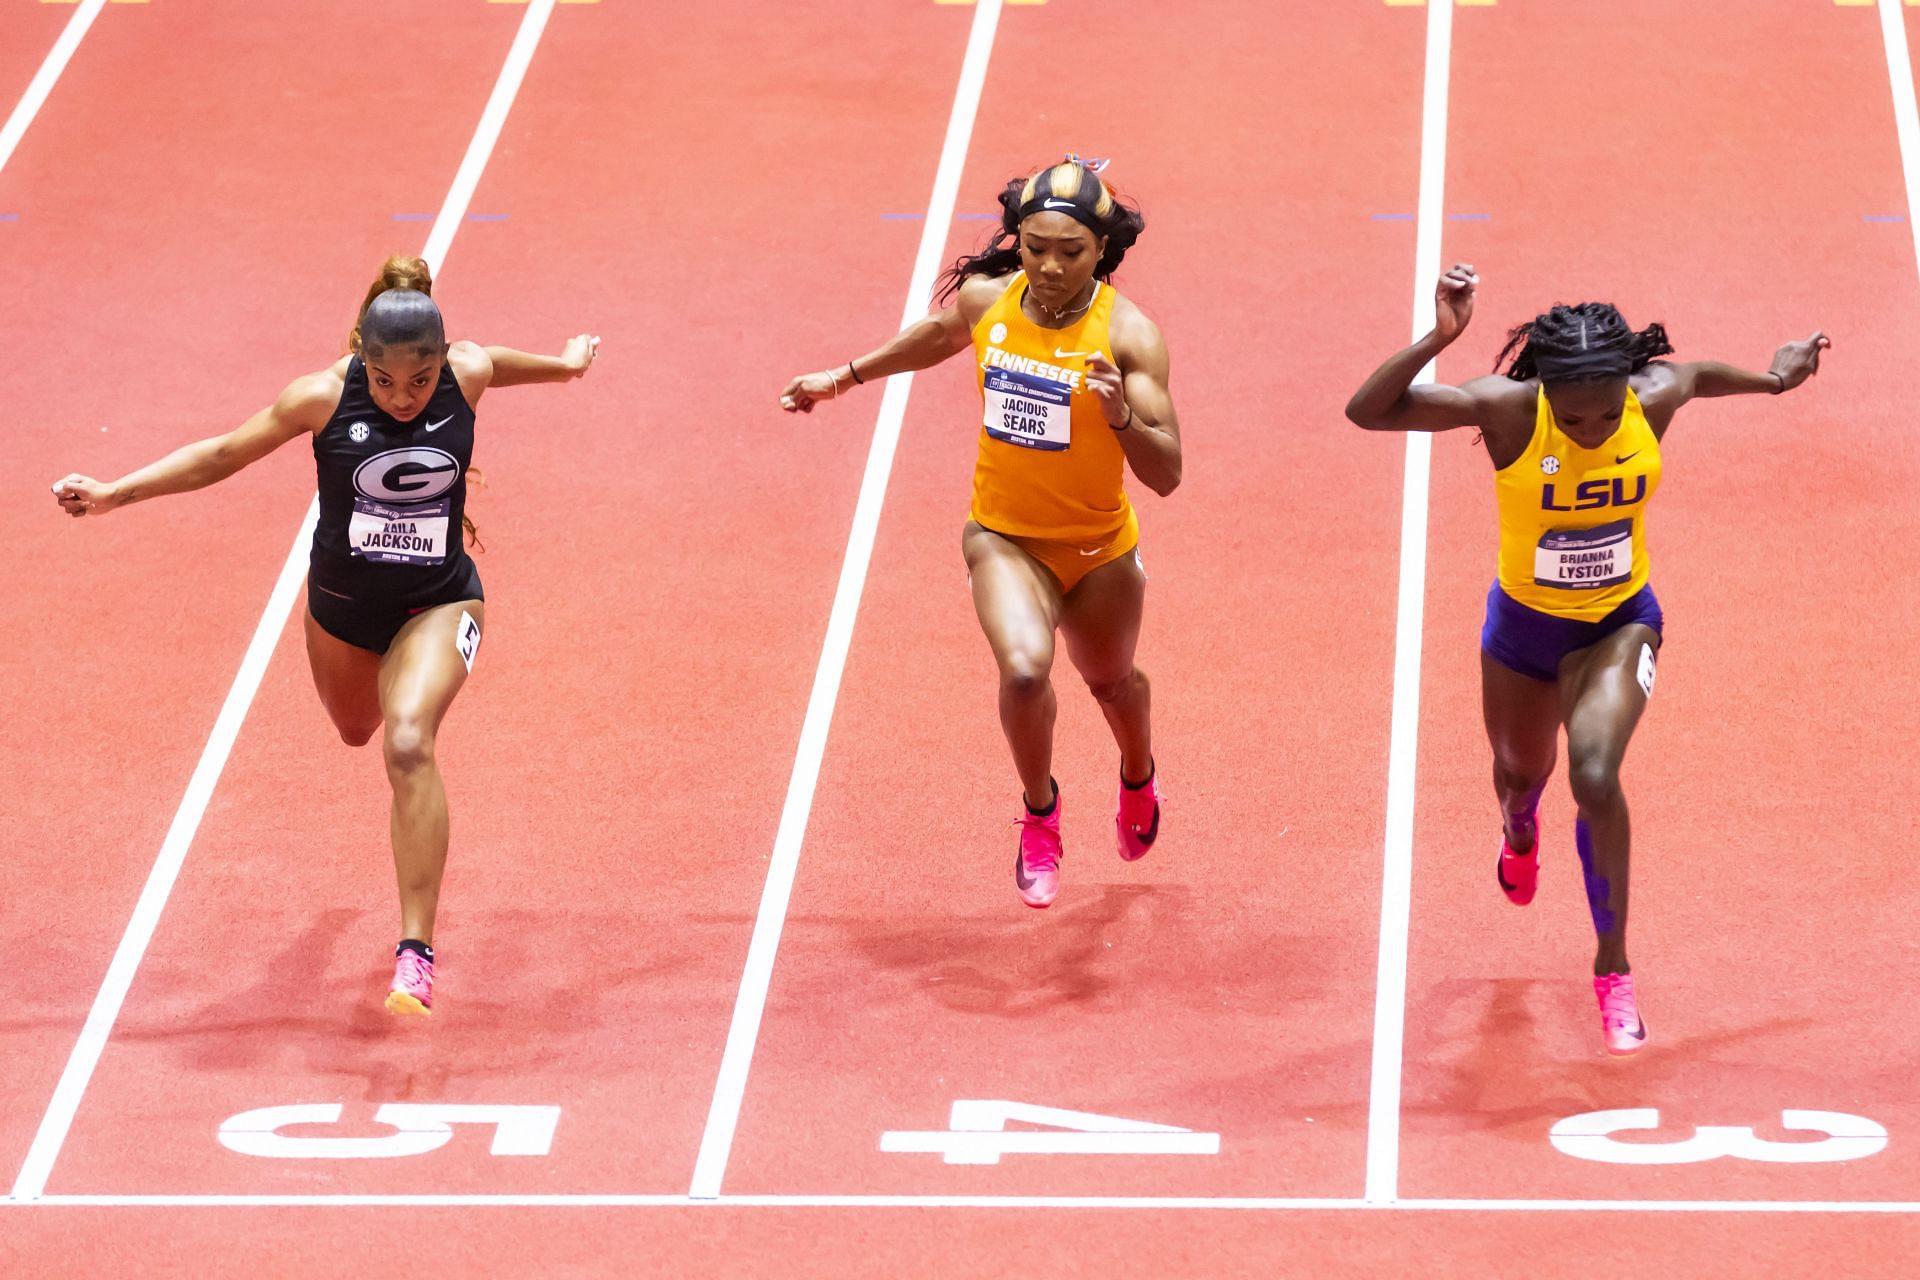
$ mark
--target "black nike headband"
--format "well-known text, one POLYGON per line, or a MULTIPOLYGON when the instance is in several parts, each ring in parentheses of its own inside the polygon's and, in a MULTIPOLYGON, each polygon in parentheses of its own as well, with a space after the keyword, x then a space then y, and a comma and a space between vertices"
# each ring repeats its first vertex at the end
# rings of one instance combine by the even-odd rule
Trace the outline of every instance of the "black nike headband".
POLYGON ((1105 231, 1096 212, 1076 198, 1064 199, 1043 190, 1022 204, 1018 211, 1018 221, 1023 222, 1029 217, 1039 213, 1048 212, 1062 213, 1079 222, 1097 235, 1104 235, 1105 231))
POLYGON ((1534 358, 1538 374, 1543 382, 1564 382, 1628 376, 1632 370, 1632 355, 1627 349, 1617 348, 1608 350, 1586 350, 1559 355, 1536 352, 1534 358))

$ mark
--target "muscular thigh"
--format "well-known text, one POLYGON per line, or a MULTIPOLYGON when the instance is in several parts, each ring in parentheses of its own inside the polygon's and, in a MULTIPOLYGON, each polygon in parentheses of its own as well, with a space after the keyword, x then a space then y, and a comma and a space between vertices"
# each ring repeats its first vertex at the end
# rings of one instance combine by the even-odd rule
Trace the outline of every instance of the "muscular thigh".
POLYGON ((316 691, 331 720, 343 731, 377 728, 380 715, 379 673, 382 656, 346 642, 326 631, 309 612, 304 615, 304 631, 311 672, 316 691))
POLYGON ((380 662, 380 705, 387 718, 418 717, 436 727, 467 678, 484 624, 485 610, 483 601, 471 600, 436 606, 407 621, 380 662))
POLYGON ((1483 713, 1489 741, 1497 760, 1504 767, 1545 775, 1553 766, 1561 717, 1561 694, 1558 685, 1533 679, 1506 666, 1484 651, 1480 654, 1482 671, 1483 713))
POLYGON ((1653 663, 1660 639, 1650 627, 1635 624, 1624 627, 1587 649, 1568 656, 1561 665, 1561 685, 1570 751, 1578 753, 1597 752, 1618 759, 1644 710, 1652 686, 1653 663))
POLYGON ((970 522, 963 533, 963 549, 976 613, 986 637, 1002 665, 1011 654, 1044 655, 1050 662, 1055 628, 1062 612, 1059 587, 1051 572, 1011 540, 970 522))
POLYGON ((1131 552, 1089 573, 1064 600, 1061 616, 1061 630, 1066 639, 1069 655, 1080 675, 1095 685, 1122 679, 1132 671, 1143 616, 1146 579, 1137 552, 1131 552))

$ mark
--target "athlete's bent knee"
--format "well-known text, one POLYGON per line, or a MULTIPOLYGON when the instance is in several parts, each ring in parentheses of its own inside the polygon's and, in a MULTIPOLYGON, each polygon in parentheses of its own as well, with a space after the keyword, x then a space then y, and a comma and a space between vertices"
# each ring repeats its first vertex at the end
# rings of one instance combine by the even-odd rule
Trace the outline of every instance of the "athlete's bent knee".
POLYGON ((1037 696, 1044 692, 1049 683, 1051 662, 1050 655, 1031 651, 1015 651, 1004 656, 999 663, 1002 690, 1015 697, 1024 698, 1037 696))
POLYGON ((376 720, 364 725, 335 725, 344 743, 351 747, 365 746, 380 727, 380 722, 376 720))
POLYGON ((1497 790, 1508 794, 1528 792, 1541 785, 1546 780, 1546 772, 1540 772, 1497 759, 1494 765, 1494 779, 1497 790))
POLYGON ((398 775, 411 774, 429 767, 433 764, 434 740, 424 723, 412 719, 391 720, 386 724, 383 752, 389 772, 398 775))
POLYGON ((1583 810, 1593 811, 1609 809, 1618 804, 1622 798, 1618 763, 1604 755, 1576 756, 1569 761, 1569 779, 1576 804, 1583 810))
POLYGON ((1087 680, 1087 686, 1094 699, 1103 704, 1110 704, 1122 698, 1144 681, 1144 676, 1136 671, 1113 680, 1087 680))

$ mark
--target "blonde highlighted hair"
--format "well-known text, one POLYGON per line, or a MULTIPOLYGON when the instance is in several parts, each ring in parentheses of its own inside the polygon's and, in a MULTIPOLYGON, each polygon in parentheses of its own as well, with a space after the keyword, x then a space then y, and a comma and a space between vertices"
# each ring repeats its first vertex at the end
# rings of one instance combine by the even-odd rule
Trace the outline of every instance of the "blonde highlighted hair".
POLYGON ((1000 277, 1020 269, 1019 229, 1025 218, 1040 211, 1035 205, 1048 199, 1072 205, 1066 212, 1104 241, 1104 248, 1094 273, 1097 279, 1109 280, 1144 229, 1144 219, 1137 207, 1120 197, 1089 167, 1073 157, 1009 181, 998 196, 1003 216, 989 241, 979 252, 956 259, 942 274, 937 298, 942 301, 953 295, 967 279, 977 275, 1000 277))

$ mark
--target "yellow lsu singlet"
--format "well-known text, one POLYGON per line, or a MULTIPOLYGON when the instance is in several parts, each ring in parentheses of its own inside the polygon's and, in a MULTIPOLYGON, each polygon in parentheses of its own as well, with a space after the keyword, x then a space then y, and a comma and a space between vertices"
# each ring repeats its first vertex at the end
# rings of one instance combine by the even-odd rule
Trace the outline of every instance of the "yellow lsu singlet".
POLYGON ((1059 330, 1042 328, 1025 317, 1020 306, 1028 282, 1022 271, 972 329, 984 414, 973 484, 971 519, 989 530, 1016 537, 1096 541, 1112 537, 1133 518, 1123 486, 1124 452, 1085 381, 1086 359, 1097 354, 1112 362, 1108 332, 1115 296, 1110 286, 1099 282, 1087 312, 1077 323, 1059 330))
POLYGON ((1498 573, 1500 588, 1521 605, 1559 617, 1598 622, 1648 584, 1650 568, 1644 533, 1644 512, 1661 479, 1660 445, 1634 392, 1629 388, 1618 430, 1598 449, 1585 449, 1559 429, 1544 391, 1539 392, 1534 433, 1524 454, 1495 475, 1500 534, 1498 573))

